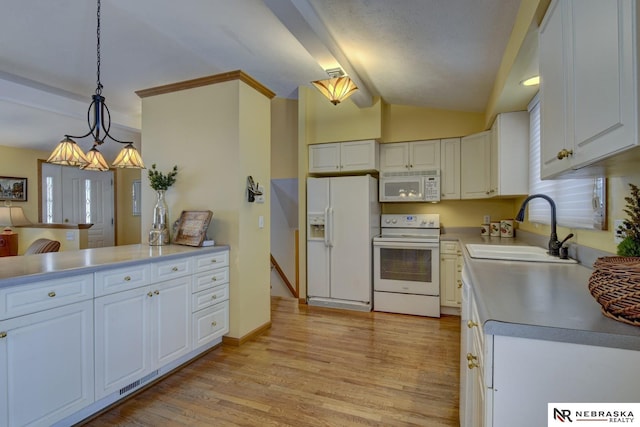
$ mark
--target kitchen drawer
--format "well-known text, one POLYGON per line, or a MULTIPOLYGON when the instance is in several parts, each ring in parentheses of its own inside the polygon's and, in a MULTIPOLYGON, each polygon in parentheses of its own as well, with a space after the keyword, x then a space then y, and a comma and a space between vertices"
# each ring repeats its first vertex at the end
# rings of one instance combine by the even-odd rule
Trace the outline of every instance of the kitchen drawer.
POLYGON ((196 273, 207 271, 230 265, 229 264, 229 252, 229 250, 222 251, 199 256, 194 258, 195 270, 196 273))
POLYGON ((229 287, 228 283, 218 286, 211 289, 205 290, 192 294, 192 311, 194 312, 216 304, 229 299, 229 287))
POLYGON ((441 241, 440 244, 440 250, 441 254, 459 254, 459 246, 458 242, 454 241, 441 241))
POLYGON ((223 268, 217 269, 212 271, 208 271, 196 274, 193 276, 192 287, 192 292, 195 293, 216 286, 229 282, 229 270, 228 266, 223 268))
POLYGON ((229 301, 224 301, 213 306, 199 311, 193 314, 193 348, 196 349, 226 334, 229 330, 229 301))
POLYGON ((95 275, 95 293, 96 297, 106 295, 147 285, 151 279, 152 269, 150 264, 141 265, 119 268, 96 272, 95 275))
POLYGON ((93 274, 85 274, 57 279, 40 281, 35 283, 0 289, 0 320, 37 312, 44 310, 66 305, 72 303, 92 299, 94 294, 93 283, 93 274))
POLYGON ((153 263, 152 266, 152 278, 158 280, 162 281, 191 274, 193 270, 192 257, 185 257, 161 262, 153 263))

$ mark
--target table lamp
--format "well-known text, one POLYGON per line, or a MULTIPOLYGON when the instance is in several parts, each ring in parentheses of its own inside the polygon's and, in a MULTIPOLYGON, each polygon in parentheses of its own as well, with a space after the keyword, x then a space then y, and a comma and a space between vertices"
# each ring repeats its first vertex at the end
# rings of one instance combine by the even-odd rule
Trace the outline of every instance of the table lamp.
POLYGON ((15 226, 23 226, 32 224, 26 217, 22 208, 18 206, 4 205, 6 206, 0 206, 0 226, 6 226, 0 235, 0 256, 14 256, 18 254, 18 234, 13 231, 10 227, 15 226))

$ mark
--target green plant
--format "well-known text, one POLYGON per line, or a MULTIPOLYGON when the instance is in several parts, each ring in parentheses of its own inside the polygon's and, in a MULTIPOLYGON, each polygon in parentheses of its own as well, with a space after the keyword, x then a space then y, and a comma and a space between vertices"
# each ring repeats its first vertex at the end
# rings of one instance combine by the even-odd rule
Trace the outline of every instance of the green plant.
POLYGON ((628 216, 628 218, 624 220, 620 230, 624 233, 625 237, 621 243, 617 247, 617 254, 623 256, 640 256, 640 190, 636 185, 629 183, 631 190, 631 196, 625 197, 626 205, 626 209, 623 210, 628 216))
POLYGON ((177 165, 173 167, 172 171, 166 174, 166 175, 156 169, 156 164, 152 164, 151 168, 148 172, 148 176, 151 188, 155 190, 166 190, 174 184, 176 180, 176 176, 178 172, 177 165))

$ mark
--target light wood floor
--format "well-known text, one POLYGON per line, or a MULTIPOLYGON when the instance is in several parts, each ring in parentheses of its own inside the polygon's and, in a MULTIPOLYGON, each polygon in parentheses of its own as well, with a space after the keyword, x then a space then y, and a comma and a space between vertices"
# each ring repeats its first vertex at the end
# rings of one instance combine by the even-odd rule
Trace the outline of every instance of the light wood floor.
POLYGON ((363 313, 298 305, 294 299, 272 298, 272 327, 267 333, 239 347, 223 346, 211 352, 145 391, 91 421, 88 426, 385 426, 458 426, 459 342, 459 317, 447 316, 438 319, 383 313, 363 313))

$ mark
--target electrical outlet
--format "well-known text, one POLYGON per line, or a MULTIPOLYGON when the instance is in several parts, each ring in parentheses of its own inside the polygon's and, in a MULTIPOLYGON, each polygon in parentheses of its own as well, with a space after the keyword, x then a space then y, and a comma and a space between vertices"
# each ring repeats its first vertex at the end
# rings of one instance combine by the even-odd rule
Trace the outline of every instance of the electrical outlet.
POLYGON ((624 239, 625 235, 625 233, 621 228, 623 225, 624 220, 614 220, 614 241, 617 245, 618 244, 624 239))
POLYGON ((490 215, 484 215, 483 218, 483 224, 490 224, 490 215))

